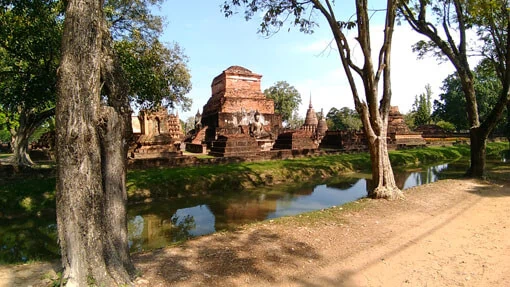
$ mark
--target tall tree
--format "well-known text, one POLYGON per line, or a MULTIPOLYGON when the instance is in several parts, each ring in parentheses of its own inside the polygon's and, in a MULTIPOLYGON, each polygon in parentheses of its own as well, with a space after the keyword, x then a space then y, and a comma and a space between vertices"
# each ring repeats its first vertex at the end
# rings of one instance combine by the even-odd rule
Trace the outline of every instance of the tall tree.
POLYGON ((33 163, 28 154, 29 139, 32 133, 45 121, 54 114, 54 103, 56 91, 56 71, 58 66, 62 21, 63 6, 61 2, 53 0, 18 1, 12 0, 2 1, 0 8, 0 95, 0 108, 6 116, 5 125, 11 135, 11 145, 14 155, 11 161, 15 165, 32 165, 33 163))
POLYGON ((439 94, 439 99, 434 101, 432 118, 436 121, 443 120, 452 123, 457 131, 469 129, 469 122, 467 117, 466 104, 466 100, 460 81, 456 73, 449 75, 443 80, 443 84, 441 88, 443 92, 439 94))
POLYGON ((332 107, 326 116, 327 121, 329 130, 358 130, 362 127, 362 123, 360 118, 356 111, 346 107, 339 109, 332 107))
POLYGON ((288 119, 287 124, 287 128, 292 129, 299 129, 304 123, 305 119, 296 111, 295 111, 290 119, 288 119))
POLYGON ((8 129, 7 128, 7 118, 5 114, 0 110, 0 142, 3 143, 10 141, 11 137, 8 129))
POLYGON ((119 56, 122 66, 126 73, 126 77, 130 87, 130 99, 133 104, 142 109, 151 109, 162 105, 173 108, 179 105, 185 111, 189 110, 191 103, 191 99, 185 96, 191 89, 191 78, 187 64, 187 59, 179 45, 175 44, 171 47, 164 46, 158 39, 149 39, 143 38, 141 33, 134 31, 129 39, 125 39, 116 41, 114 46, 115 50, 119 56))
POLYGON ((350 85, 356 111, 360 114, 365 133, 368 139, 374 185, 374 189, 369 191, 369 195, 375 198, 396 198, 402 196, 402 192, 397 187, 388 154, 386 138, 391 96, 391 48, 397 5, 397 0, 387 0, 385 8, 385 19, 383 33, 383 42, 378 52, 377 63, 373 61, 370 22, 371 15, 368 0, 355 0, 355 21, 342 21, 336 18, 334 1, 326 0, 293 1, 283 0, 231 0, 224 2, 223 9, 226 16, 232 16, 235 6, 245 6, 245 16, 248 20, 261 11, 264 13, 260 27, 260 33, 270 33, 272 28, 280 29, 284 25, 285 19, 293 19, 293 23, 303 32, 310 33, 317 24, 314 20, 314 16, 318 12, 325 18, 332 32, 346 76, 350 85), (356 29, 357 33, 356 38, 362 54, 362 63, 358 65, 353 60, 351 46, 345 33, 350 29, 356 29), (356 84, 355 77, 356 73, 363 84, 364 100, 360 100, 360 87, 356 84))
POLYGON ((274 100, 274 106, 275 112, 279 113, 282 116, 282 120, 288 123, 289 120, 302 102, 301 96, 295 87, 291 85, 285 81, 278 81, 272 86, 264 90, 264 93, 267 98, 274 100))
POLYGON ((103 1, 85 0, 70 0, 67 5, 62 44, 62 54, 58 78, 58 94, 56 110, 57 180, 57 213, 58 233, 64 271, 63 277, 67 282, 67 286, 107 286, 130 285, 135 272, 129 254, 127 235, 126 204, 127 197, 125 183, 126 167, 127 139, 131 132, 131 111, 128 97, 129 93, 120 64, 114 53, 112 40, 102 11, 103 1))
POLYGON ((188 59, 183 50, 178 44, 167 45, 162 43, 157 38, 161 36, 163 25, 163 18, 152 14, 151 9, 161 4, 164 0, 145 0, 141 1, 135 0, 120 1, 116 0, 105 0, 104 9, 106 18, 115 42, 114 49, 119 57, 130 87, 130 102, 141 109, 153 109, 163 105, 172 108, 179 106, 185 111, 189 110, 192 100, 186 96, 191 89, 191 78, 187 63, 188 59))
MULTIPOLYGON (((444 80, 442 88, 443 92, 439 96, 439 100, 434 101, 434 110, 433 117, 437 120, 442 120, 450 122, 454 124, 457 130, 468 130, 469 124, 465 107, 466 100, 462 88, 460 79, 457 73, 453 73, 444 80)), ((474 78, 474 86, 478 108, 479 117, 483 121, 490 113, 493 107, 497 104, 502 88, 494 67, 489 60, 483 60, 475 68, 473 72, 474 78)), ((503 124, 497 124, 495 130, 503 131, 503 124)))
MULTIPOLYGON (((0 94, 0 107, 8 117, 4 126, 8 126, 14 152, 13 163, 17 165, 31 165, 32 161, 27 153, 30 136, 42 122, 54 114, 56 87, 56 70, 59 64, 64 5, 63 1, 53 0, 19 1, 14 0, 3 1, 0 12, 0 94)), ((150 7, 162 2, 158 0, 131 1, 109 1, 104 4, 109 29, 115 36, 115 50, 121 57, 121 62, 129 80, 131 102, 139 104, 141 108, 163 105, 174 107, 179 104, 185 111, 189 109, 191 100, 185 96, 191 88, 190 76, 187 67, 187 59, 179 45, 165 46, 157 40, 162 31, 162 18, 151 14, 150 7)))
POLYGON ((413 112, 415 113, 414 118, 414 123, 416 126, 423 125, 430 123, 431 117, 432 108, 431 101, 432 92, 431 90, 431 86, 427 84, 425 87, 425 92, 415 97, 415 102, 413 105, 413 112))
MULTIPOLYGON (((475 177, 484 176, 485 168, 486 140, 489 134, 493 130, 502 114, 509 99, 510 71, 510 39, 508 35, 510 28, 510 3, 505 0, 475 0, 471 1, 457 0, 444 1, 440 0, 428 1, 412 0, 407 2, 403 2, 399 9, 404 18, 414 30, 427 37, 430 41, 421 41, 416 44, 414 49, 422 56, 430 52, 441 58, 445 58, 452 63, 457 72, 466 101, 466 108, 468 117, 470 133, 471 160, 467 175, 475 177), (468 33, 471 28, 475 28, 480 39, 485 43, 480 52, 488 59, 490 59, 495 67, 502 85, 502 89, 496 104, 484 120, 480 120, 478 104, 474 84, 474 78, 468 59, 470 53, 468 33), (435 14, 435 23, 427 17, 429 13, 435 14)), ((472 51, 479 47, 471 47, 472 51)))

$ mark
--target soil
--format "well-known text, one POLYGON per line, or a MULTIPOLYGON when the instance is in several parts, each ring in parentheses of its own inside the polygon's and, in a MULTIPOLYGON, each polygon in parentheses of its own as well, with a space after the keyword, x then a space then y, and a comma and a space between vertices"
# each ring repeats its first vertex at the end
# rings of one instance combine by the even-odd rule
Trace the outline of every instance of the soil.
MULTIPOLYGON (((194 239, 181 245, 133 255, 133 259, 141 275, 135 282, 137 286, 412 286, 508 286, 510 279, 510 181, 497 184, 474 180, 445 180, 405 190, 405 199, 392 201, 363 199, 351 204, 304 215, 268 221, 246 226, 236 231, 215 234, 194 239)), ((41 277, 50 277, 57 264, 38 263, 29 265, 9 266, 0 266, 0 286, 46 286, 50 281, 41 277)))

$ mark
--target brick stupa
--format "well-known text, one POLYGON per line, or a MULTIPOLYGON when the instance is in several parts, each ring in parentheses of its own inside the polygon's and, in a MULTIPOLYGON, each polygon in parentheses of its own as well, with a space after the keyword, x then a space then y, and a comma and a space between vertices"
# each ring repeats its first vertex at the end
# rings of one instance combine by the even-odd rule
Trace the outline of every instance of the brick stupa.
MULTIPOLYGON (((274 101, 265 97, 261 90, 261 80, 262 76, 240 66, 231 66, 213 79, 211 86, 212 94, 209 100, 203 108, 201 123, 203 127, 207 127, 204 140, 213 151, 212 143, 221 136, 222 145, 229 145, 228 140, 229 137, 235 140, 239 145, 244 144, 242 137, 249 137, 249 126, 254 120, 255 113, 258 112, 264 128, 267 133, 277 136, 282 127, 281 122, 281 116, 274 113, 274 101)), ((259 139, 259 148, 266 149, 273 145, 267 140, 263 143, 264 147, 259 139)), ((228 155, 230 152, 223 150, 219 151, 217 149, 215 155, 228 155)), ((247 153, 255 152, 257 148, 243 150, 247 153)), ((247 146, 256 146, 249 143, 247 138, 247 146)))
POLYGON ((426 143, 421 134, 421 132, 412 132, 404 121, 404 117, 399 111, 398 106, 392 106, 390 109, 388 119, 388 143, 390 149, 395 148, 403 147, 422 146, 426 144, 426 143))

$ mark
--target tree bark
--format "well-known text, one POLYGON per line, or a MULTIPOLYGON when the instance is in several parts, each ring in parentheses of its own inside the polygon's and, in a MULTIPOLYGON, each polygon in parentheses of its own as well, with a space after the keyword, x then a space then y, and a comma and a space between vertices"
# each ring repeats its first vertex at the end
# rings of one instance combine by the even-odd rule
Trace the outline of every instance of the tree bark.
POLYGON ((20 114, 19 125, 15 130, 11 130, 11 147, 13 151, 13 156, 10 161, 13 165, 18 167, 23 166, 31 166, 34 164, 30 157, 28 152, 29 146, 29 140, 32 135, 38 127, 40 127, 42 123, 50 117, 54 115, 56 109, 52 108, 47 110, 46 110, 39 113, 35 113, 24 109, 20 114))
POLYGON ((387 119, 391 103, 390 59, 392 39, 396 8, 396 0, 387 0, 386 20, 384 34, 384 41, 379 51, 378 64, 374 65, 372 58, 371 38, 369 25, 370 21, 368 2, 364 0, 356 0, 356 26, 358 33, 356 39, 359 43, 363 56, 363 66, 358 66, 352 62, 350 47, 347 38, 334 15, 332 1, 326 0, 324 5, 318 0, 312 0, 314 7, 320 11, 327 19, 334 36, 337 45, 340 58, 352 92, 355 107, 362 120, 363 126, 368 142, 372 167, 372 178, 375 189, 369 191, 369 196, 376 198, 396 199, 404 195, 396 185, 387 149, 387 119), (358 88, 353 76, 354 72, 358 74, 363 82, 366 102, 361 100, 358 92, 358 88), (382 75, 383 85, 382 95, 379 106, 379 82, 382 75))
POLYGON ((130 256, 128 244, 127 215, 127 194, 125 182, 127 170, 127 155, 132 136, 131 115, 132 111, 129 105, 129 87, 127 83, 119 60, 114 52, 112 40, 106 21, 102 21, 102 50, 101 75, 104 85, 103 93, 107 95, 109 107, 103 107, 103 113, 102 117, 106 122, 101 131, 102 139, 101 146, 103 157, 103 176, 104 186, 107 198, 105 205, 106 226, 110 233, 109 249, 108 254, 116 254, 116 258, 110 258, 110 264, 114 264, 127 271, 127 275, 134 277, 135 269, 130 256))
POLYGON ((117 104, 111 107, 101 105, 101 78, 107 74, 112 62, 104 63, 112 55, 107 53, 109 47, 104 48, 104 37, 109 37, 104 31, 104 17, 102 13, 102 1, 94 0, 70 0, 67 5, 62 44, 62 53, 59 77, 56 120, 57 182, 57 215, 58 233, 64 271, 63 278, 67 280, 67 286, 86 286, 90 285, 105 286, 131 285, 134 269, 129 256, 127 239, 125 172, 126 150, 126 128, 130 127, 126 122, 127 114, 131 114, 127 102, 122 104, 121 92, 117 93, 114 84, 119 78, 110 78, 105 81, 105 91, 108 98, 108 104, 117 104))
POLYGON ((470 177, 474 177, 483 178, 485 175, 486 153, 486 144, 487 136, 484 136, 480 128, 477 129, 473 127, 470 131, 470 150, 471 148, 470 157, 471 163, 466 175, 470 177))
POLYGON ((389 157, 387 145, 387 124, 381 130, 379 135, 373 136, 368 139, 371 143, 369 145, 370 159, 371 157, 372 177, 373 189, 369 189, 368 196, 374 198, 395 199, 403 197, 403 194, 396 184, 394 175, 389 157))
POLYGON ((20 126, 16 132, 11 132, 12 136, 11 137, 11 146, 13 153, 13 155, 10 161, 13 165, 17 167, 26 166, 31 166, 34 164, 30 157, 28 152, 29 142, 29 137, 31 133, 24 128, 20 126))
POLYGON ((510 101, 508 101, 507 104, 506 108, 507 110, 507 118, 506 129, 506 133, 507 139, 509 143, 509 148, 510 146, 510 101))
MULTIPOLYGON (((434 25, 428 22, 426 18, 429 2, 419 0, 418 15, 415 15, 415 11, 412 5, 402 2, 399 8, 404 17, 414 30, 428 37, 453 64, 458 74, 466 100, 466 108, 470 129, 471 159, 470 166, 466 173, 467 176, 476 177, 484 177, 485 168, 486 140, 502 116, 504 108, 509 100, 510 71, 507 69, 510 65, 510 37, 493 37, 495 49, 499 51, 497 58, 492 58, 498 71, 503 89, 497 103, 482 123, 480 121, 473 77, 468 60, 468 55, 466 31, 470 26, 466 24, 467 14, 467 4, 462 1, 456 0, 451 3, 453 7, 442 5, 443 9, 443 18, 443 32, 447 39, 443 40, 434 25), (459 26, 455 29, 451 27, 448 15, 454 11, 454 16, 459 26), (458 32, 458 47, 451 35, 453 31, 458 32)), ((507 20, 506 27, 502 29, 492 25, 488 28, 493 36, 498 30, 505 34, 510 33, 510 21, 507 20)), ((508 15, 508 8, 503 5, 503 15, 508 15)))

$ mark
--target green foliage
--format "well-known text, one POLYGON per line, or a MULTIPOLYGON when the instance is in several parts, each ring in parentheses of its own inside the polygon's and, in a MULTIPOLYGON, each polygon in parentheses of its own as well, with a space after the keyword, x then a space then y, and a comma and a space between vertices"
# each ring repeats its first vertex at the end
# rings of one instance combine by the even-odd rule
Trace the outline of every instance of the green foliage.
POLYGON ((12 121, 15 116, 21 112, 28 113, 35 113, 53 107, 56 97, 56 72, 59 62, 61 37, 63 26, 63 5, 60 1, 50 0, 37 0, 35 1, 6 1, 0 13, 0 86, 0 107, 7 116, 12 121))
POLYGON ((261 0, 231 0, 223 2, 222 9, 226 17, 228 17, 234 14, 237 7, 244 5, 246 9, 244 13, 245 19, 248 20, 261 13, 263 13, 261 25, 258 32, 266 35, 270 35, 279 31, 287 20, 296 27, 299 27, 300 32, 311 34, 318 25, 314 20, 314 5, 309 2, 311 1, 261 0))
POLYGON ((330 110, 326 116, 326 120, 328 125, 328 130, 358 130, 362 128, 362 123, 358 113, 354 110, 347 107, 344 107, 339 110, 333 107, 330 110))
POLYGON ((161 34, 163 30, 163 19, 159 16, 153 15, 151 10, 160 6, 163 0, 106 0, 103 9, 105 15, 107 20, 110 24, 110 28, 112 35, 115 40, 126 40, 132 38, 133 33, 137 34, 144 39, 144 41, 149 43, 157 39, 161 34))
POLYGON ((413 130, 417 127, 415 123, 415 116, 416 112, 411 111, 403 115, 404 117, 404 121, 407 126, 412 130, 413 130))
POLYGON ((278 81, 272 86, 264 90, 264 93, 267 98, 274 100, 274 106, 275 112, 280 114, 282 116, 282 120, 288 123, 288 122, 292 117, 294 112, 296 112, 298 108, 302 101, 300 93, 298 92, 296 88, 285 81, 278 81))
POLYGON ((415 101, 413 105, 414 119, 414 125, 417 126, 429 124, 431 120, 432 105, 431 104, 431 97, 432 95, 431 86, 427 84, 425 87, 426 92, 419 95, 420 96, 415 96, 415 101))
POLYGON ((299 129, 304 123, 304 118, 296 111, 295 111, 290 119, 287 120, 287 127, 291 129, 299 129))
POLYGON ((455 146, 451 147, 431 147, 415 149, 402 150, 390 151, 390 159, 393 165, 401 167, 410 166, 417 166, 421 165, 434 163, 448 161, 457 160, 463 157, 468 156, 470 151, 469 146, 455 146))
POLYGON ((118 0, 107 0, 104 6, 105 15, 110 25, 110 30, 115 41, 114 48, 119 57, 128 82, 130 87, 130 100, 141 109, 153 109, 162 105, 171 108, 181 106, 184 111, 188 111, 192 100, 185 96, 191 89, 191 77, 187 65, 188 60, 179 44, 165 45, 158 40, 162 33, 163 19, 159 16, 153 15, 151 9, 160 5, 163 0, 145 0, 141 1, 133 0, 122 1, 118 0))
MULTIPOLYGON (((6 131, 14 131, 22 124, 44 111, 55 107, 57 71, 60 58, 60 46, 63 27, 65 3, 58 0, 17 1, 8 0, 3 2, 0 12, 0 95, 0 110, 8 118, 7 125, 0 124, 0 138, 6 138, 6 131), (22 115, 23 121, 18 121, 22 115)), ((128 79, 133 101, 143 106, 162 105, 173 107, 179 104, 186 111, 189 107, 192 101, 184 96, 191 88, 190 76, 186 65, 187 59, 178 44, 168 48, 156 39, 162 34, 162 18, 151 14, 152 7, 161 4, 161 0, 127 1, 111 0, 104 3, 105 16, 110 25, 111 32, 117 42, 116 49, 121 56, 123 67, 128 79)))
MULTIPOLYGON (((445 121, 454 124, 456 130, 464 130, 469 128, 466 110, 466 99, 457 73, 453 73, 444 80, 442 89, 444 93, 439 95, 439 100, 434 101, 434 107, 433 118, 437 121, 445 121)), ((499 80, 493 66, 490 61, 484 60, 474 69, 474 84, 479 113, 481 121, 490 113, 497 102, 502 88, 499 80)))
POLYGON ((465 2, 465 20, 476 29, 480 44, 478 48, 485 59, 490 60, 496 69, 503 83, 506 69, 508 69, 506 62, 510 48, 507 44, 509 30, 510 10, 510 3, 505 0, 469 0, 465 2))
POLYGON ((5 142, 9 142, 11 138, 11 136, 9 130, 8 131, 7 116, 0 110, 0 143, 5 142))
POLYGON ((51 176, 42 178, 43 179, 32 176, 25 175, 20 181, 15 180, 4 181, 0 182, 0 214, 9 215, 33 215, 49 209, 54 211, 55 205, 55 178, 51 176))
POLYGON ((146 108, 150 109, 162 105, 173 108, 177 105, 181 106, 184 111, 188 110, 191 104, 191 100, 185 96, 191 89, 191 77, 187 65, 187 58, 180 47, 176 44, 169 48, 164 45, 156 39, 151 42, 146 42, 141 36, 134 34, 130 40, 122 40, 115 43, 115 49, 120 59, 130 87, 131 100, 141 108, 146 108))
POLYGON ((441 120, 437 122, 436 121, 436 125, 440 127, 446 131, 450 132, 454 132, 455 130, 455 125, 451 123, 446 121, 441 120))

